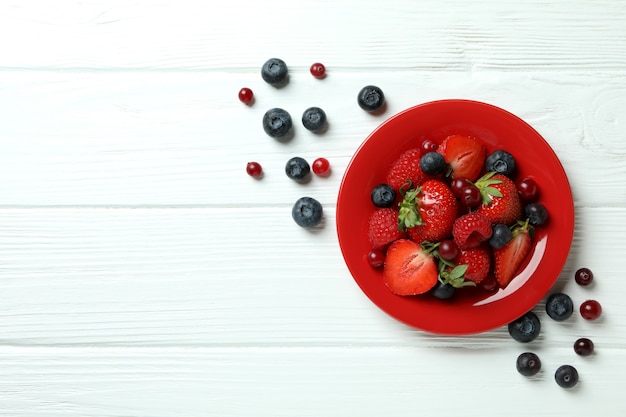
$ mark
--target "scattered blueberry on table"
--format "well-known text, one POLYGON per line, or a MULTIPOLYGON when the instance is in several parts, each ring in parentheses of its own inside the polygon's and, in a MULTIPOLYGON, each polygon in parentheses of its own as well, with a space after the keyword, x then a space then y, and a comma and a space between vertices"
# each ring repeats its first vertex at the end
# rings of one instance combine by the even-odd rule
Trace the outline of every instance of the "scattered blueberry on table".
POLYGON ((288 77, 288 68, 286 64, 282 59, 276 58, 271 58, 264 63, 261 70, 261 75, 264 81, 274 86, 278 86, 283 84, 287 81, 288 77))
POLYGON ((578 383, 579 377, 578 373, 575 367, 568 365, 563 365, 556 369, 555 375, 555 379, 558 385, 564 388, 572 388, 578 383))
POLYGON ((554 320, 559 321, 563 321, 569 318, 573 313, 573 302, 570 296, 564 293, 553 293, 548 297, 546 304, 546 314, 554 320))
POLYGON ((385 102, 385 96, 381 88, 377 86, 369 85, 362 88, 359 92, 357 99, 358 105, 364 110, 368 112, 374 112, 382 108, 385 102))

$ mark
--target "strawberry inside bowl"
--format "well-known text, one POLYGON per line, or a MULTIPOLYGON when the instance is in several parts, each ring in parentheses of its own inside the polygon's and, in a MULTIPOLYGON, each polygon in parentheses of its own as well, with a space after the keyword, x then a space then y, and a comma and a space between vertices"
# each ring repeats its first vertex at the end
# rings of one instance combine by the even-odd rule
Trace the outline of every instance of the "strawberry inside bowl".
MULTIPOLYGON (((574 206, 568 179, 558 158, 547 142, 528 124, 513 114, 489 104, 467 100, 441 100, 415 106, 397 114, 380 125, 363 143, 352 158, 342 181, 337 202, 337 230, 340 247, 347 266, 356 283, 368 298, 383 311, 405 324, 430 333, 449 335, 461 335, 485 332, 509 323, 533 308, 551 288, 559 276, 569 254, 574 230, 574 206), (368 254, 372 250, 369 223, 373 213, 380 209, 372 203, 370 192, 375 186, 388 182, 390 169, 407 150, 418 148, 427 140, 440 145, 448 138, 457 135, 475 138, 485 147, 485 156, 497 150, 505 150, 515 157, 516 169, 512 179, 532 178, 540 190, 538 198, 549 214, 548 221, 533 229, 530 251, 504 284, 489 289, 480 285, 457 288, 450 299, 440 299, 427 292, 415 295, 394 293, 384 272, 398 269, 390 266, 374 268, 368 260, 368 254)), ((450 184, 450 165, 457 164, 467 172, 476 170, 463 160, 448 163, 448 172, 437 175, 435 179, 450 184)), ((406 230, 404 235, 395 238, 411 240, 411 236, 406 230)), ((479 210, 460 209, 458 215, 479 210)), ((402 210, 395 202, 393 210, 402 210)))

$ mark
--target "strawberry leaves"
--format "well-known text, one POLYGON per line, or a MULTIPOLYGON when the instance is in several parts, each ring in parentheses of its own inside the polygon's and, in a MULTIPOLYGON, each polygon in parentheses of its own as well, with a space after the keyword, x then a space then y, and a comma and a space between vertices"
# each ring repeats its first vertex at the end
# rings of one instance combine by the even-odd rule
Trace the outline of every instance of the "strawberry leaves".
POLYGON ((422 250, 426 253, 431 254, 436 260, 438 264, 439 281, 443 284, 448 284, 455 288, 459 288, 467 286, 473 286, 477 285, 473 282, 465 279, 465 275, 469 267, 470 266, 465 264, 457 265, 451 261, 443 259, 440 255, 438 249, 440 242, 433 243, 431 242, 425 242, 421 244, 422 250))
POLYGON ((474 286, 477 285, 473 282, 465 279, 465 274, 469 266, 467 265, 457 265, 450 269, 445 263, 441 262, 439 272, 439 281, 443 284, 449 284, 455 288, 460 288, 466 286, 474 286))
POLYGON ((421 187, 417 187, 413 188, 412 180, 408 180, 399 190, 403 200, 399 203, 398 222, 398 229, 403 232, 410 228, 424 224, 418 209, 418 195, 421 190, 421 187))
POLYGON ((493 187, 493 185, 499 184, 503 183, 501 179, 494 179, 493 177, 497 172, 489 172, 477 180, 474 184, 479 190, 481 195, 482 205, 490 205, 494 197, 502 198, 503 196, 502 192, 497 188, 493 187))

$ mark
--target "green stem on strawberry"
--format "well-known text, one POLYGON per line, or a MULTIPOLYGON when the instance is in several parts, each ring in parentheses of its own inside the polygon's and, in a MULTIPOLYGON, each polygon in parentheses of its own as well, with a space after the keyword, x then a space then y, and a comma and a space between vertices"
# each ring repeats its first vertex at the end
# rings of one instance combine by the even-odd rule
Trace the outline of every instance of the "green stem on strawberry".
POLYGON ((438 249, 440 242, 434 242, 436 243, 425 241, 420 246, 424 252, 434 257, 438 264, 439 277, 438 278, 442 284, 449 284, 455 288, 459 288, 467 286, 474 286, 477 285, 473 282, 465 279, 465 274, 469 266, 465 264, 457 265, 450 261, 443 259, 440 255, 438 249))
POLYGON ((418 195, 421 190, 421 187, 417 187, 413 188, 412 180, 408 180, 399 190, 403 200, 399 203, 398 222, 398 229, 403 232, 410 228, 424 224, 419 212, 417 200, 418 195))
POLYGON ((512 238, 511 240, 520 233, 525 232, 527 231, 531 239, 534 234, 534 226, 531 225, 528 218, 524 221, 520 220, 510 227, 512 234, 512 238))
POLYGON ((492 187, 492 185, 499 184, 503 181, 499 179, 493 179, 492 177, 498 173, 492 171, 487 173, 477 180, 474 184, 480 192, 482 203, 483 205, 487 205, 491 204, 492 197, 502 197, 501 191, 496 188, 492 187))
POLYGON ((459 288, 467 286, 475 286, 476 284, 471 281, 465 280, 465 274, 468 268, 468 265, 457 265, 452 268, 444 262, 441 262, 439 266, 439 281, 443 284, 449 284, 455 288, 459 288))

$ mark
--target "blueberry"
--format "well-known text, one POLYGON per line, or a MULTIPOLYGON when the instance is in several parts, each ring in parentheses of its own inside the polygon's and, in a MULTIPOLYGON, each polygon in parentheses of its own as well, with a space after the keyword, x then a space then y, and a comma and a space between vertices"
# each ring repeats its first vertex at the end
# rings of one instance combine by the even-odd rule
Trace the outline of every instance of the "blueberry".
POLYGON ((294 180, 304 180, 310 173, 310 166, 308 162, 304 159, 300 157, 293 157, 287 161, 285 168, 286 175, 290 178, 294 180))
POLYGON ((288 68, 286 64, 283 60, 276 58, 271 58, 264 63, 261 70, 261 75, 263 80, 272 85, 279 85, 286 81, 288 73, 288 68))
POLYGON ((547 221, 548 215, 546 208, 540 203, 529 203, 524 209, 526 217, 529 219, 529 223, 533 225, 542 225, 547 221))
POLYGON ((263 117, 263 130, 270 136, 276 138, 282 138, 292 129, 292 120, 290 114, 282 108, 272 108, 265 113, 263 117))
POLYGON ((578 382, 579 378, 577 370, 573 366, 569 365, 562 365, 556 370, 555 375, 555 380, 558 385, 564 388, 571 388, 575 386, 578 382))
POLYGON ((532 341, 538 336, 541 327, 539 319, 536 314, 530 311, 508 325, 508 331, 512 338, 518 342, 525 343, 532 341))
POLYGON ((492 227, 492 235, 490 239, 489 238, 489 243, 493 249, 498 249, 504 247, 512 238, 512 233, 510 229, 507 225, 503 224, 494 224, 492 227))
POLYGON ((381 108, 385 101, 384 93, 378 86, 369 85, 362 88, 359 93, 357 99, 358 105, 364 110, 369 112, 373 112, 381 108))
POLYGON ((446 163, 444 157, 440 153, 436 152, 428 152, 420 158, 420 167, 423 172, 427 175, 437 175, 443 173, 446 167, 446 163))
POLYGON ((373 204, 377 207, 383 208, 387 208, 392 207, 396 199, 396 192, 392 187, 387 184, 379 184, 372 189, 371 194, 371 199, 373 204))
POLYGON ((519 373, 525 376, 532 376, 537 374, 541 368, 541 362, 539 358, 535 353, 529 352, 524 352, 518 356, 516 363, 516 368, 519 373))
POLYGON ((566 294, 562 293, 553 293, 548 298, 545 306, 548 316, 557 321, 563 321, 569 318, 573 313, 573 302, 571 298, 566 294))
POLYGON ((326 114, 321 108, 317 107, 310 107, 303 112, 302 118, 302 122, 305 128, 311 131, 316 132, 321 130, 325 127, 326 123, 326 114))
POLYGON ((516 169, 516 165, 514 157, 508 152, 503 150, 497 150, 492 153, 488 155, 485 161, 485 166, 487 171, 491 171, 499 173, 509 177, 513 175, 516 169))
POLYGON ((436 284, 431 291, 432 295, 436 298, 441 299, 448 299, 453 296, 455 292, 455 288, 449 283, 443 283, 438 280, 436 284))
POLYGON ((323 208, 319 201, 310 197, 302 197, 296 201, 292 209, 292 217, 297 224, 302 227, 308 228, 317 226, 322 221, 323 208))

